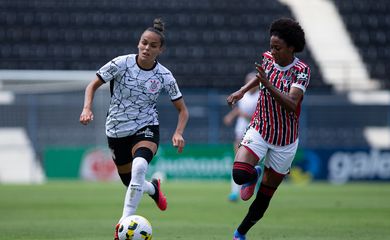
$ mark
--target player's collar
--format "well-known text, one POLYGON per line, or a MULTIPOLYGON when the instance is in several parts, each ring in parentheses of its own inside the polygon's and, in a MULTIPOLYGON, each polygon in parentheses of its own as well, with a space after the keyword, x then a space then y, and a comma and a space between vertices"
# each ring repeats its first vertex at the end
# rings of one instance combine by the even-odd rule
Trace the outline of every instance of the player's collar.
POLYGON ((138 67, 139 68, 144 71, 150 71, 154 69, 158 63, 158 62, 156 59, 153 66, 149 69, 142 68, 138 63, 137 58, 138 60, 138 53, 135 57, 135 61, 138 67))
POLYGON ((281 66, 275 62, 274 61, 274 65, 278 70, 282 71, 285 71, 289 69, 297 63, 300 60, 296 57, 295 56, 293 62, 288 65, 283 67, 284 66, 281 66))

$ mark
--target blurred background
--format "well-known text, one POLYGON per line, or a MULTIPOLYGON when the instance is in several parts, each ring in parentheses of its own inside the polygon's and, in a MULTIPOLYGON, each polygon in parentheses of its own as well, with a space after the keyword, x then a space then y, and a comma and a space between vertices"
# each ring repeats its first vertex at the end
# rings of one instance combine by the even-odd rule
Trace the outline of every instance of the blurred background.
POLYGON ((176 77, 190 112, 190 118, 185 134, 186 150, 179 156, 171 146, 171 137, 176 125, 177 114, 167 95, 161 95, 158 107, 160 115, 161 146, 149 172, 170 179, 229 179, 233 154, 234 126, 224 126, 222 118, 230 109, 226 103, 226 96, 241 87, 247 73, 254 70, 254 61, 260 61, 261 53, 269 49, 268 26, 278 17, 291 17, 299 21, 305 30, 307 43, 305 51, 296 55, 311 66, 312 73, 310 85, 303 102, 300 131, 300 146, 289 179, 294 182, 327 181, 334 183, 345 183, 351 181, 390 181, 390 78, 390 3, 386 0, 309 0, 247 0, 243 1, 225 0, 168 0, 164 1, 108 0, 0 0, 0 183, 40 183, 52 179, 116 180, 117 176, 107 148, 104 125, 110 96, 107 85, 98 90, 94 102, 95 120, 87 126, 80 125, 79 118, 83 105, 84 89, 99 68, 116 56, 137 52, 138 40, 143 31, 152 24, 154 18, 161 17, 166 23, 166 49, 159 59, 176 77))

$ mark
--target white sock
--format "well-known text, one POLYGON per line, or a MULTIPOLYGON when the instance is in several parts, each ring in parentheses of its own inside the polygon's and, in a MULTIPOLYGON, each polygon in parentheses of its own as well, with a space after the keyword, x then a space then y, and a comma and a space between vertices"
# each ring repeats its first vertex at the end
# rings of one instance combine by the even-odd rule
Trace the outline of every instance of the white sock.
POLYGON ((240 188, 241 186, 235 183, 233 179, 231 179, 231 193, 235 193, 238 194, 240 190, 240 188))
POLYGON ((119 222, 123 220, 126 216, 134 215, 142 197, 144 189, 145 177, 148 167, 148 162, 144 158, 140 157, 136 157, 133 161, 132 166, 132 176, 129 187, 127 189, 124 204, 123 213, 121 218, 119 222))
POLYGON ((150 195, 153 195, 155 193, 155 189, 154 185, 150 182, 149 181, 145 181, 143 186, 143 190, 145 194, 146 193, 150 195))

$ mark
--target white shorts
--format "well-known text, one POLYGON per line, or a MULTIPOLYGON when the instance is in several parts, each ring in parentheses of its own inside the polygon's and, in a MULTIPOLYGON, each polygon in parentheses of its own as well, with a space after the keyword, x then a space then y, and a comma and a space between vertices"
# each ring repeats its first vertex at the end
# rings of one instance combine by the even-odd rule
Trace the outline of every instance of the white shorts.
POLYGON ((248 149, 260 159, 264 158, 264 164, 267 168, 271 168, 278 173, 283 174, 288 174, 290 170, 291 166, 297 150, 299 140, 298 139, 293 143, 289 145, 283 146, 279 146, 273 145, 269 143, 264 140, 259 132, 252 128, 249 128, 246 132, 240 144, 248 149))

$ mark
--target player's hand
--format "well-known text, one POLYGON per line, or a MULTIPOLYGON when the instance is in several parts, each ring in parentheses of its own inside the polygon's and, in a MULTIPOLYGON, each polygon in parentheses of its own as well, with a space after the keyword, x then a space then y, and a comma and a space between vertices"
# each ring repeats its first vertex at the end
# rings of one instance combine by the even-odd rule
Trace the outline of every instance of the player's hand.
POLYGON ((260 81, 263 85, 265 85, 269 83, 268 78, 267 80, 266 74, 261 64, 257 63, 255 63, 255 65, 257 72, 256 76, 260 81))
POLYGON ((86 108, 84 108, 80 116, 80 123, 84 124, 82 125, 86 125, 90 122, 93 121, 94 116, 91 110, 86 108))
POLYGON ((232 106, 244 96, 244 93, 241 89, 233 93, 229 96, 227 98, 227 102, 229 106, 232 106))
POLYGON ((172 138, 172 142, 173 146, 177 148, 177 152, 180 153, 182 152, 185 145, 185 142, 183 136, 180 134, 175 132, 172 138))

